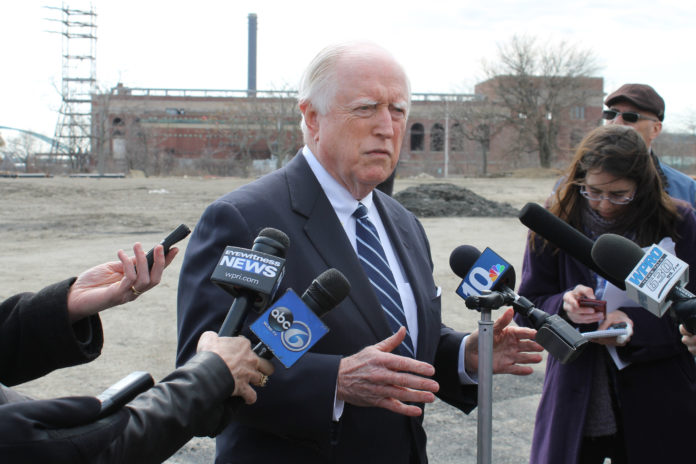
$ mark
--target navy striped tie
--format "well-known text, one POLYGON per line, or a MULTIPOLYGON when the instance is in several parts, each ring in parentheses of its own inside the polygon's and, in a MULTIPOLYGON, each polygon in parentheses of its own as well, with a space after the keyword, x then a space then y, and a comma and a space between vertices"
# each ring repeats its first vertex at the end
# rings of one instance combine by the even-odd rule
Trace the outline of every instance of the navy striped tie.
POLYGON ((353 215, 356 219, 357 253, 361 264, 368 278, 376 291, 379 301, 394 334, 402 326, 406 327, 407 335, 400 346, 402 354, 415 358, 415 352, 406 319, 401 299, 392 273, 375 227, 368 218, 366 207, 361 202, 353 215))

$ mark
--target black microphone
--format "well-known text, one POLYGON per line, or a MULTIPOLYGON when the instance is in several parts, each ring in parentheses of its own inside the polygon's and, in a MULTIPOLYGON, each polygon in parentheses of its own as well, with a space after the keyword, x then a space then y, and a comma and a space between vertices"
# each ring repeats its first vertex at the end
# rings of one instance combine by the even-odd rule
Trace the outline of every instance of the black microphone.
MULTIPOLYGON (((450 255, 450 266, 454 273, 464 280, 457 292, 460 296, 467 295, 466 299, 474 297, 476 292, 492 291, 490 296, 477 297, 479 302, 484 298, 495 297, 495 293, 502 297, 502 304, 510 304, 515 311, 528 319, 537 331, 535 341, 543 347, 563 364, 573 361, 582 351, 587 341, 579 332, 558 315, 551 315, 535 307, 531 301, 513 291, 515 276, 513 267, 487 247, 483 256, 475 247, 465 245, 456 248, 450 255), (495 276, 493 281, 490 276, 495 276)), ((468 300, 466 306, 471 307, 468 300)), ((496 305, 499 300, 494 300, 496 305)))
POLYGON ((623 279, 617 279, 606 274, 594 261, 591 254, 594 242, 579 231, 543 207, 535 203, 528 203, 520 210, 519 217, 520 221, 531 230, 561 249, 582 264, 591 269, 614 285, 623 290, 625 286, 623 279))
POLYGON ((271 228, 263 228, 255 239, 251 250, 228 246, 223 253, 211 277, 211 281, 235 297, 217 335, 224 336, 233 336, 238 335, 249 312, 253 307, 258 311, 264 310, 283 276, 285 260, 285 252, 290 242, 288 236, 281 231, 271 228))
POLYGON ((646 253, 636 244, 627 238, 613 234, 603 234, 597 240, 592 249, 592 257, 601 268, 616 279, 624 280, 628 296, 655 315, 661 317, 667 311, 692 334, 696 334, 696 296, 681 286, 688 281, 688 265, 655 245, 646 253))
MULTIPOLYGON (((320 318, 321 318, 336 306, 349 294, 351 287, 349 281, 341 272, 334 268, 330 268, 315 278, 310 285, 305 291, 301 297, 302 302, 308 307, 320 318)), ((269 360, 273 355, 269 348, 261 341, 252 349, 256 354, 269 360)), ((290 326, 285 326, 286 331, 290 326)))

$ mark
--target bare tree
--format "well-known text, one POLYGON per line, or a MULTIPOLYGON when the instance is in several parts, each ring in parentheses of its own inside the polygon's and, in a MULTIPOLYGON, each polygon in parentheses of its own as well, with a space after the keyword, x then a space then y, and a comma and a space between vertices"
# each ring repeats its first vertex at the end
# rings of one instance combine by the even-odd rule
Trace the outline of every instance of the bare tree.
POLYGON ((484 63, 484 71, 488 80, 476 87, 491 98, 494 103, 501 105, 507 109, 506 122, 516 128, 519 134, 520 149, 538 151, 540 166, 549 168, 557 147, 556 139, 563 116, 576 106, 585 106, 588 100, 596 94, 586 80, 598 71, 595 55, 590 51, 564 41, 557 44, 539 44, 536 38, 516 35, 507 43, 499 45, 497 61, 489 64, 484 63))
POLYGON ((28 133, 22 132, 11 138, 8 138, 3 150, 8 162, 5 167, 12 166, 15 171, 19 166, 23 166, 25 171, 32 164, 32 160, 38 149, 38 140, 28 133))
POLYGON ((279 168, 284 160, 295 155, 298 149, 302 144, 302 134, 299 129, 300 123, 300 118, 297 106, 297 97, 295 91, 290 91, 286 86, 279 90, 274 90, 272 96, 273 103, 257 107, 262 113, 260 119, 259 136, 267 142, 272 159, 275 163, 274 168, 279 168))
POLYGON ((451 116, 455 123, 452 130, 451 139, 456 140, 466 139, 475 142, 479 145, 481 153, 481 160, 482 174, 486 175, 488 171, 488 156, 492 139, 505 127, 506 116, 502 111, 501 107, 493 104, 487 99, 483 98, 476 101, 471 101, 466 104, 456 106, 452 112, 451 116))

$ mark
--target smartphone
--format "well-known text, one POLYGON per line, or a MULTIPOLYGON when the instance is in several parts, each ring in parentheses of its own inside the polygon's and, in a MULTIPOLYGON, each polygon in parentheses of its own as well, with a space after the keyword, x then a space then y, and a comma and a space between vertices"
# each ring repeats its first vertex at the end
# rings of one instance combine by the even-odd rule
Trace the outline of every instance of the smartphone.
MULTIPOLYGON (((171 246, 183 239, 191 233, 190 229, 185 224, 181 224, 173 231, 160 242, 164 247, 164 251, 165 257, 168 252, 171 246)), ((148 271, 150 271, 153 265, 154 259, 154 247, 149 250, 146 256, 148 265, 148 271)))
POLYGON ((600 312, 606 316, 606 302, 607 301, 603 300, 584 298, 580 298, 578 301, 579 306, 586 307, 590 307, 594 308, 595 312, 600 312))
POLYGON ((141 393, 151 388, 154 384, 154 380, 150 374, 144 371, 135 371, 130 374, 111 386, 102 393, 96 397, 101 401, 101 409, 98 417, 101 418, 109 415, 115 412, 133 399, 141 393))

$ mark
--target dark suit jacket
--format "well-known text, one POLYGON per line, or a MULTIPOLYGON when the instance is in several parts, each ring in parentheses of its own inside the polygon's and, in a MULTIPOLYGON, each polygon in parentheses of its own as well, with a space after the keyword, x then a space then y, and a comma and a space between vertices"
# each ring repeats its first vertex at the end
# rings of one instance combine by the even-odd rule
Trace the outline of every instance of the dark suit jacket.
MULTIPOLYGON (((299 154, 287 166, 218 199, 207 208, 196 227, 188 244, 179 283, 178 316, 179 343, 177 363, 183 363, 193 354, 198 337, 205 330, 218 330, 232 301, 231 297, 210 282, 210 276, 225 247, 231 245, 249 248, 259 231, 267 226, 286 232, 291 241, 286 256, 286 273, 279 291, 289 287, 301 294, 316 276, 332 266, 348 277, 352 287, 349 296, 323 319, 331 331, 289 370, 276 362, 276 371, 265 388, 260 389, 258 403, 241 409, 233 422, 217 440, 218 462, 427 462, 422 418, 411 419, 379 408, 362 408, 347 404, 338 425, 331 420, 340 359, 388 337, 391 333, 376 296, 332 207, 303 156, 299 154)), ((459 345, 464 335, 441 325, 440 300, 433 280, 429 246, 421 223, 397 202, 381 192, 374 191, 374 200, 415 295, 418 311, 419 336, 417 346, 418 359, 434 364, 442 398, 468 413, 476 404, 476 387, 460 385, 456 370, 459 345)))

